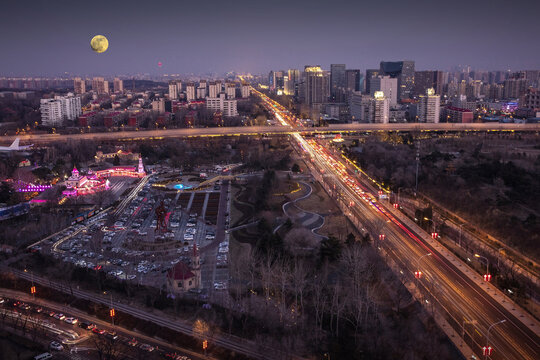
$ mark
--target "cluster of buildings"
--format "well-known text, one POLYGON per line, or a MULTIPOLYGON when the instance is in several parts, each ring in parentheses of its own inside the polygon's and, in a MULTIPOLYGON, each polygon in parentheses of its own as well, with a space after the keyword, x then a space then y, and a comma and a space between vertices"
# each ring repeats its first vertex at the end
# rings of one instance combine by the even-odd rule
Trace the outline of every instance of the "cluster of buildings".
POLYGON ((330 70, 324 70, 318 65, 306 65, 302 71, 291 69, 284 71, 270 71, 268 78, 265 82, 271 91, 279 95, 293 96, 300 105, 300 111, 313 119, 322 119, 332 121, 377 122, 435 122, 444 121, 469 122, 492 118, 487 115, 502 115, 497 118, 511 119, 510 116, 526 118, 534 118, 539 116, 540 108, 538 104, 538 88, 540 84, 540 71, 536 70, 512 72, 508 71, 473 71, 468 67, 460 67, 448 72, 435 70, 416 71, 414 61, 382 61, 377 69, 368 69, 363 72, 358 69, 347 69, 345 64, 331 64, 330 70))
POLYGON ((69 93, 65 96, 57 96, 41 99, 40 107, 43 127, 59 127, 69 125, 68 121, 74 121, 73 125, 83 127, 91 127, 95 126, 112 127, 118 126, 139 127, 144 120, 150 118, 158 125, 166 125, 173 117, 174 113, 182 109, 191 111, 186 117, 186 124, 193 123, 194 110, 204 107, 213 113, 219 123, 223 117, 231 117, 238 116, 237 102, 250 97, 250 85, 246 83, 219 80, 211 81, 205 80, 184 82, 180 80, 170 80, 168 86, 168 91, 162 92, 149 91, 138 93, 130 91, 125 91, 123 79, 115 78, 110 81, 102 77, 95 77, 91 79, 77 77, 72 80, 73 93, 69 93))
POLYGON ((214 81, 200 80, 198 83, 194 82, 188 82, 184 83, 179 80, 174 80, 169 82, 169 86, 168 99, 172 101, 180 101, 188 103, 199 101, 204 101, 206 108, 214 112, 219 112, 226 117, 238 116, 237 105, 237 98, 248 98, 250 95, 250 85, 245 83, 239 83, 230 81, 224 82, 218 80, 214 81))

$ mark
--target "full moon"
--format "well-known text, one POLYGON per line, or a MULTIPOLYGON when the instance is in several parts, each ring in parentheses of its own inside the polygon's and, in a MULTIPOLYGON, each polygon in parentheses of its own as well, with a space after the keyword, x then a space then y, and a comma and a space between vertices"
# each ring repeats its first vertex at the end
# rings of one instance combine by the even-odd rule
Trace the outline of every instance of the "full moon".
POLYGON ((92 38, 90 43, 92 50, 98 53, 102 53, 106 51, 108 48, 109 43, 106 37, 102 35, 97 35, 92 38))

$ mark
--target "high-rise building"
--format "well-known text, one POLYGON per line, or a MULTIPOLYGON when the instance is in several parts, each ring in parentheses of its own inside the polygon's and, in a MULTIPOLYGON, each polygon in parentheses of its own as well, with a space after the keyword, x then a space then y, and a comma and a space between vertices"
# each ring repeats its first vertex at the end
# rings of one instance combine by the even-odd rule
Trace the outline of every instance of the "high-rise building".
POLYGON ((189 101, 194 101, 196 98, 196 92, 195 83, 191 82, 186 84, 186 100, 189 101))
POLYGON ((43 126, 51 127, 62 126, 64 120, 62 112, 62 106, 60 101, 53 99, 41 99, 40 101, 41 121, 43 126))
POLYGON ((206 86, 202 87, 200 85, 197 89, 197 99, 202 99, 206 98, 207 92, 207 88, 206 86))
POLYGON ((373 98, 369 95, 362 95, 362 92, 356 91, 351 94, 349 100, 350 114, 353 121, 356 121, 366 123, 370 122, 373 116, 373 108, 372 104, 373 98))
POLYGON ((104 80, 104 78, 102 77, 94 77, 92 81, 92 90, 98 94, 108 94, 109 92, 109 86, 108 81, 104 80))
POLYGON ((425 94, 428 89, 433 88, 436 94, 441 95, 443 91, 443 88, 447 81, 445 81, 445 76, 447 79, 447 74, 441 71, 416 71, 414 77, 414 88, 413 95, 417 96, 425 94))
POLYGON ((363 91, 363 75, 360 70, 354 69, 348 69, 345 73, 345 85, 346 91, 349 93, 356 91, 363 91))
POLYGON ((210 82, 209 85, 208 93, 208 97, 213 98, 217 98, 219 93, 221 92, 220 86, 220 84, 218 88, 218 83, 214 82, 210 82))
POLYGON ((123 84, 123 80, 122 80, 118 78, 114 78, 113 84, 114 92, 117 93, 123 93, 124 89, 123 84))
POLYGON ((389 118, 390 106, 389 100, 382 91, 378 91, 374 93, 374 99, 372 100, 373 112, 373 117, 372 122, 375 123, 385 123, 385 124, 389 122, 389 118))
POLYGON ((220 93, 217 98, 213 98, 207 97, 206 100, 206 108, 213 111, 218 111, 222 112, 223 116, 227 117, 236 116, 238 115, 237 106, 237 99, 227 99, 225 93, 220 93))
POLYGON ((205 88, 206 90, 207 86, 207 81, 205 80, 200 80, 199 85, 200 88, 205 88))
POLYGON ((244 98, 248 98, 250 95, 250 85, 248 84, 243 83, 241 86, 241 97, 244 98))
POLYGON ((371 79, 370 91, 372 96, 377 92, 383 92, 386 99, 388 99, 390 106, 396 106, 397 104, 398 86, 398 82, 396 78, 392 78, 388 76, 380 76, 371 79))
POLYGON ((304 81, 303 85, 304 89, 303 93, 304 97, 303 102, 309 105, 318 104, 327 102, 330 94, 329 76, 327 72, 323 71, 319 65, 315 66, 306 65, 303 72, 304 81))
POLYGON ((297 69, 289 69, 287 72, 287 78, 284 77, 284 91, 285 95, 296 96, 298 96, 298 84, 300 83, 301 79, 301 75, 299 70, 297 69))
POLYGON ((342 101, 343 94, 346 84, 346 79, 345 75, 346 69, 346 64, 331 64, 330 77, 330 93, 332 100, 337 101, 342 101))
POLYGON ((420 95, 419 99, 418 108, 418 121, 424 123, 439 123, 440 113, 440 96, 435 94, 435 89, 431 88, 426 91, 426 95, 420 95))
POLYGON ((523 108, 531 109, 536 110, 540 110, 540 93, 539 89, 529 88, 524 95, 520 101, 520 107, 523 108))
POLYGON ((51 126, 49 127, 63 126, 65 120, 75 120, 82 113, 81 108, 81 98, 70 93, 66 96, 57 96, 53 99, 40 99, 40 107, 42 122, 42 126, 51 126))
POLYGON ((364 80, 366 85, 365 86, 365 93, 367 94, 371 94, 371 79, 376 78, 378 75, 379 77, 380 71, 377 69, 367 69, 366 72, 365 80, 364 80))
POLYGON ((504 81, 504 99, 511 99, 518 98, 522 96, 526 93, 527 87, 527 79, 523 78, 511 78, 504 81))
POLYGON ((177 100, 179 91, 178 90, 177 84, 175 81, 171 81, 170 83, 169 81, 169 99, 172 100, 177 100))
POLYGON ((398 88, 399 94, 398 96, 399 100, 403 100, 411 98, 413 94, 414 80, 415 69, 415 65, 414 61, 406 61, 388 62, 382 61, 380 64, 380 71, 382 75, 387 75, 393 78, 398 78, 398 88))
POLYGON ((165 99, 163 98, 157 98, 159 99, 154 99, 152 102, 152 110, 157 112, 160 114, 166 113, 165 112, 165 99))
POLYGON ((235 83, 227 82, 225 85, 225 92, 228 99, 234 99, 236 96, 236 85, 235 83))
POLYGON ((74 90, 75 94, 84 94, 86 91, 86 87, 85 80, 80 78, 81 77, 78 77, 74 78, 74 90))

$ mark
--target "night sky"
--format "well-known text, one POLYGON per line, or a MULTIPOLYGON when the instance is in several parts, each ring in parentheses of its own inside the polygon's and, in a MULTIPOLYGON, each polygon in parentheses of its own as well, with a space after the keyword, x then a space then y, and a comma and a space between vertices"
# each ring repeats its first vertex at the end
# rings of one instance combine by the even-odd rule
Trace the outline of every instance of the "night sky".
POLYGON ((74 0, 19 0, 3 2, 0 14, 0 37, 2 48, 0 59, 0 75, 8 76, 78 74, 84 75, 199 73, 231 71, 261 73, 274 69, 301 68, 306 64, 319 64, 326 68, 332 63, 346 63, 348 68, 377 68, 381 60, 415 60, 417 70, 438 69, 447 70, 456 65, 465 64, 482 70, 527 69, 540 69, 540 45, 538 15, 540 11, 540 0, 459 0, 447 1, 399 0, 373 1, 233 0, 145 0, 78 1, 74 0), (103 54, 92 53, 89 42, 95 34, 105 35, 109 40, 109 50, 103 54), (161 69, 157 64, 160 60, 163 64, 161 69))

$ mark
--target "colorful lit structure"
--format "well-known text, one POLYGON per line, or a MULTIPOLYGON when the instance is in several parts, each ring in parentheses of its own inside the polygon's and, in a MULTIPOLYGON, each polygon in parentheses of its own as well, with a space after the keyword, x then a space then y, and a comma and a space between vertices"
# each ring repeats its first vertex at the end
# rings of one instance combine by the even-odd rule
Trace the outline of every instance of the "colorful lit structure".
POLYGON ((101 191, 107 190, 111 187, 108 178, 113 177, 124 177, 141 178, 147 175, 142 162, 142 158, 139 157, 139 162, 138 167, 128 166, 114 167, 109 169, 97 171, 95 173, 90 170, 87 175, 81 175, 76 168, 73 169, 72 174, 65 182, 67 188, 62 194, 67 197, 92 194, 101 191))

